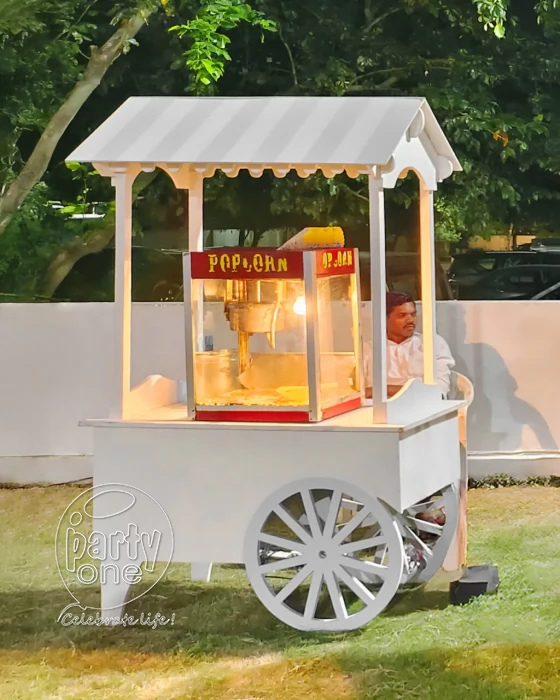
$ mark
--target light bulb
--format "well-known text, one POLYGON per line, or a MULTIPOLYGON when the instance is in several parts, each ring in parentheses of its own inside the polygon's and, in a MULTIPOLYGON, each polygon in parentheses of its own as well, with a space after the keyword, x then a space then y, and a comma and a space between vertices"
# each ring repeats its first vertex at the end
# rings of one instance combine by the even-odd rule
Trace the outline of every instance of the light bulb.
POLYGON ((295 301, 293 305, 293 310, 295 314, 301 316, 305 316, 306 312, 306 304, 304 296, 299 296, 295 301))

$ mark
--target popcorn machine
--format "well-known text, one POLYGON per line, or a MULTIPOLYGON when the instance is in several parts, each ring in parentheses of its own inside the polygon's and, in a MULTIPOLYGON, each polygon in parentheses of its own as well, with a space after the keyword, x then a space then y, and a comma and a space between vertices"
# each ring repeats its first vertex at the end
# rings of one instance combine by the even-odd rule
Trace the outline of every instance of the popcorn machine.
POLYGON ((187 409, 189 419, 209 421, 317 422, 362 407, 364 392, 362 370, 358 255, 354 249, 340 248, 300 250, 228 248, 184 254, 186 345, 187 409))

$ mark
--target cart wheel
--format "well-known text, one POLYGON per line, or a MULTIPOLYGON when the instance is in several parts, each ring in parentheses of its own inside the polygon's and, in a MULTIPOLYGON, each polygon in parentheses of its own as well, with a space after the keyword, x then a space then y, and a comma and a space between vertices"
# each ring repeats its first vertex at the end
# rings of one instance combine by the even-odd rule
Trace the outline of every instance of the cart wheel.
POLYGON ((281 621, 301 631, 343 631, 356 629, 366 624, 383 611, 398 590, 404 563, 403 541, 398 526, 393 516, 380 501, 353 485, 331 478, 311 478, 286 485, 268 497, 252 518, 245 539, 245 564, 252 587, 264 606, 281 621), (359 503, 357 511, 344 521, 344 501, 359 503), (303 513, 306 524, 301 523, 303 513))
POLYGON ((405 553, 405 563, 401 585, 428 582, 442 566, 458 526, 458 514, 459 510, 458 495, 458 488, 454 485, 449 485, 428 499, 412 506, 405 510, 403 514, 396 514, 403 541, 405 553), (443 514, 443 518, 437 517, 443 514))

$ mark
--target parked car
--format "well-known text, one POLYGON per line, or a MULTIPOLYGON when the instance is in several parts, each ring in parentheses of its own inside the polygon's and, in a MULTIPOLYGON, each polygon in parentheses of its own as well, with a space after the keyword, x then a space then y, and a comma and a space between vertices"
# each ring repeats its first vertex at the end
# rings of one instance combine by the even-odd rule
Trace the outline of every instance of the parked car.
MULTIPOLYGON (((386 252, 386 272, 387 290, 392 291, 400 291, 409 293, 414 299, 419 300, 421 295, 420 257, 418 253, 408 253, 386 252)), ((447 275, 440 262, 436 260, 436 300, 452 300, 454 296, 447 275)), ((370 252, 360 252, 360 275, 362 300, 371 300, 370 268, 370 252)))
POLYGON ((487 274, 489 272, 521 265, 544 264, 560 264, 560 255, 550 251, 538 251, 534 249, 525 248, 512 251, 495 251, 473 250, 455 256, 449 270, 450 280, 460 282, 468 281, 472 278, 487 274))
MULTIPOLYGON (((182 268, 181 251, 173 250, 157 250, 133 245, 132 258, 132 297, 134 301, 144 302, 182 300, 182 268)), ((54 296, 59 299, 84 302, 89 301, 112 301, 114 293, 114 248, 108 248, 98 253, 89 255, 78 261, 70 273, 57 289, 54 296)), ((420 299, 420 264, 419 255, 414 253, 398 253, 388 252, 386 256, 387 289, 397 291, 406 291, 416 299, 420 299)), ((360 253, 360 271, 362 300, 371 300, 370 269, 370 253, 360 253)), ((453 296, 446 274, 441 265, 436 263, 436 297, 441 300, 451 300, 453 296)))
POLYGON ((560 265, 519 265, 512 268, 494 271, 468 285, 462 285, 459 289, 458 299, 463 300, 520 300, 533 299, 560 281, 560 265))
POLYGON ((560 238, 535 238, 530 245, 530 249, 534 251, 554 252, 556 253, 560 252, 560 238))
POLYGON ((80 213, 74 210, 82 207, 74 207, 74 204, 71 208, 59 201, 54 201, 49 203, 52 209, 60 211, 64 213, 71 213, 67 210, 70 209, 72 212, 69 218, 73 220, 79 220, 98 219, 102 218, 106 215, 109 205, 105 202, 93 202, 87 206, 87 211, 83 211, 80 213))
POLYGON ((463 298, 462 287, 471 286, 487 276, 489 272, 496 272, 522 265, 560 265, 560 253, 547 250, 540 251, 527 249, 512 251, 482 251, 474 250, 459 255, 454 258, 449 271, 449 281, 454 294, 458 298, 463 298))

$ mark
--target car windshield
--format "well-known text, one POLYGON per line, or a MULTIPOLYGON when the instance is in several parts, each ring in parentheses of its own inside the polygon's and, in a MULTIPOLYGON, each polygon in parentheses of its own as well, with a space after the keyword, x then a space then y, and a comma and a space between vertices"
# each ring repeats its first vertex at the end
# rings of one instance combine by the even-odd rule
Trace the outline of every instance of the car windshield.
POLYGON ((455 258, 451 268, 451 274, 457 276, 463 276, 475 274, 479 275, 483 273, 495 271, 520 265, 532 264, 537 262, 538 256, 535 252, 522 252, 518 250, 516 251, 504 251, 480 253, 468 253, 460 255, 455 258))
POLYGON ((477 254, 468 253, 466 254, 461 254, 454 258, 450 272, 453 274, 458 274, 479 273, 482 271, 489 271, 493 270, 496 261, 495 257, 493 257, 477 254))
POLYGON ((477 262, 479 267, 489 271, 493 270, 496 266, 497 258, 493 256, 485 256, 480 258, 477 262))

